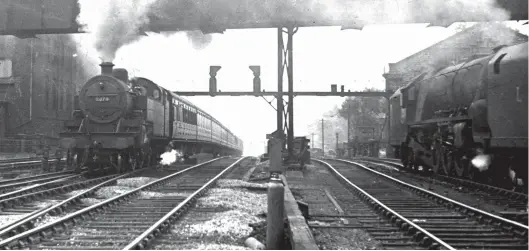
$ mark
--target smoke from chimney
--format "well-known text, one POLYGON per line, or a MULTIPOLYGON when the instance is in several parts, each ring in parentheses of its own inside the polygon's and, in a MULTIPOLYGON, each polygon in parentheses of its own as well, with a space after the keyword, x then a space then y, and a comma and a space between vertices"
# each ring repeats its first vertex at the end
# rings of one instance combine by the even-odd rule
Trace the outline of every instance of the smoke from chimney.
MULTIPOLYGON (((495 0, 394 0, 390 1, 384 0, 301 0, 279 1, 245 0, 204 0, 200 1, 190 0, 110 0, 108 1, 97 1, 98 9, 104 12, 101 22, 97 25, 89 24, 95 22, 93 17, 85 17, 90 21, 86 24, 96 35, 96 47, 103 61, 113 61, 117 51, 123 46, 141 39, 143 31, 147 31, 150 19, 155 20, 160 19, 177 24, 186 24, 197 29, 214 30, 219 29, 215 25, 222 23, 242 23, 254 20, 287 20, 298 19, 327 21, 332 20, 336 21, 353 20, 359 24, 366 23, 376 23, 429 22, 434 25, 446 26, 455 21, 470 20, 478 21, 497 20, 505 20, 509 19, 509 13, 497 6, 495 0)), ((195 49, 205 48, 212 40, 211 34, 205 35, 198 31, 188 31, 187 35, 195 49)), ((93 4, 94 0, 81 0, 81 17, 83 13, 83 5, 93 4)))

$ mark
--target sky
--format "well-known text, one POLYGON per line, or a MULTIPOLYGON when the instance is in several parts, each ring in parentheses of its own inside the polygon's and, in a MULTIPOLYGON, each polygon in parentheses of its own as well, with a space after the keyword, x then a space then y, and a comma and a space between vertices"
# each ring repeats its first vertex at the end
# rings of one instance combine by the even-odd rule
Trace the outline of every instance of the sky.
MULTIPOLYGON (((245 30, 228 30, 222 34, 213 34, 211 43, 203 49, 195 49, 185 33, 176 33, 171 35, 151 33, 137 41, 119 48, 113 62, 116 67, 129 69, 129 75, 147 77, 170 91, 209 91, 209 65, 219 65, 223 68, 217 73, 217 87, 223 91, 251 91, 253 75, 248 65, 261 65, 261 88, 271 92, 277 90, 277 29, 247 29, 245 30)), ((322 27, 300 28, 294 36, 294 91, 330 91, 330 84, 344 85, 346 90, 361 90, 367 87, 384 88, 385 81, 382 75, 388 68, 388 63, 396 62, 456 33, 456 24, 447 28, 439 27, 427 27, 428 24, 408 24, 406 25, 370 25, 361 30, 340 30, 340 27, 322 27)), ((266 139, 265 135, 276 130, 276 111, 261 97, 208 97, 185 97, 216 118, 244 141, 244 155, 258 155, 264 152, 266 139)), ((294 131, 296 136, 309 136, 311 124, 323 118, 324 114, 342 103, 346 99, 341 97, 297 97, 294 101, 294 131)), ((74 35, 88 55, 96 55, 93 36, 89 34, 74 35)), ((82 6, 82 15, 87 15, 94 19, 101 18, 96 7, 82 6)), ((520 23, 513 22, 513 27, 521 27, 520 23)), ((522 28, 527 35, 527 24, 522 28)), ((283 90, 287 90, 286 77, 283 90)), ((101 59, 95 58, 96 63, 100 63, 101 59)), ((271 102, 273 97, 265 97, 271 102)), ((277 105, 274 99, 272 106, 277 105)))

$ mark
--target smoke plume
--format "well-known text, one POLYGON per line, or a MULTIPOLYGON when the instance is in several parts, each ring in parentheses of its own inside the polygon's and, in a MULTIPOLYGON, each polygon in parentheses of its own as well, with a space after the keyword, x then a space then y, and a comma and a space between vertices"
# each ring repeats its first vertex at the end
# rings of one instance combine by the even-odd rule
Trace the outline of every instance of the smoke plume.
POLYGON ((395 0, 389 1, 381 0, 365 1, 355 0, 351 1, 343 0, 334 0, 335 7, 332 10, 339 13, 334 13, 334 19, 347 19, 356 18, 363 23, 401 23, 405 22, 428 23, 439 26, 447 26, 454 22, 461 22, 470 21, 474 22, 481 21, 503 21, 509 18, 510 14, 502 8, 498 7, 495 0, 430 0, 426 1, 422 0, 395 0))
POLYGON ((110 0, 105 17, 96 32, 96 42, 95 46, 99 53, 101 58, 105 61, 112 61, 115 57, 117 50, 123 46, 138 40, 141 36, 138 29, 148 22, 146 15, 149 5, 153 3, 153 0, 126 0, 122 1, 114 0, 110 0))
POLYGON ((212 35, 210 34, 204 34, 200 31, 199 30, 195 31, 189 31, 185 33, 195 49, 203 49, 206 47, 211 43, 212 39, 212 35))
POLYGON ((95 27, 90 27, 97 37, 96 42, 96 47, 104 60, 111 61, 115 56, 118 49, 125 45, 138 40, 143 32, 158 27, 163 31, 177 32, 179 28, 185 30, 188 38, 196 49, 204 49, 213 39, 209 33, 221 33, 228 24, 234 24, 241 28, 255 28, 257 24, 262 23, 262 27, 273 26, 275 22, 283 23, 295 20, 307 24, 325 23, 338 25, 343 23, 363 25, 373 23, 393 23, 414 22, 429 23, 436 25, 446 26, 456 21, 485 21, 492 20, 501 21, 509 18, 509 13, 497 6, 495 0, 390 0, 291 0, 287 1, 259 0, 204 0, 200 1, 190 0, 111 0, 106 3, 97 2, 103 14, 101 22, 95 27), (162 24, 171 24, 165 28, 162 24))
POLYGON ((254 23, 271 22, 269 26, 276 22, 286 22, 294 20, 309 23, 317 23, 334 22, 334 24, 354 22, 358 24, 418 22, 446 26, 454 22, 471 21, 500 21, 507 20, 510 16, 508 12, 497 6, 496 0, 368 0, 292 0, 288 1, 256 0, 204 0, 199 2, 191 0, 158 0, 151 8, 149 16, 161 20, 167 21, 181 27, 193 27, 197 29, 210 28, 219 25, 236 24, 244 27, 246 23, 254 23))

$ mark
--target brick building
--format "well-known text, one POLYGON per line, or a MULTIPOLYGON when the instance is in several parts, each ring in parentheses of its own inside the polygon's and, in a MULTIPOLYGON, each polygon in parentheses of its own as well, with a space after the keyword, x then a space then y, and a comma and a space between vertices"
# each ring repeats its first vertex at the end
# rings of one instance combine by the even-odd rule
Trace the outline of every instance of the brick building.
POLYGON ((403 59, 398 62, 389 64, 389 72, 382 75, 386 80, 387 88, 393 91, 407 84, 413 78, 424 72, 460 63, 473 55, 482 54, 490 54, 493 48, 502 45, 509 45, 528 41, 528 37, 501 24, 492 23, 479 23, 461 31, 448 38, 403 59))
MULTIPOLYGON (((11 36, 0 36, 0 142, 4 146, 21 138, 31 138, 37 135, 42 135, 47 138, 56 140, 65 120, 69 118, 72 112, 74 95, 78 92, 79 87, 93 74, 98 74, 97 66, 86 65, 78 52, 74 41, 67 35, 39 35, 39 38, 21 39, 11 36)), ((9 150, 0 148, 0 152, 9 150)))

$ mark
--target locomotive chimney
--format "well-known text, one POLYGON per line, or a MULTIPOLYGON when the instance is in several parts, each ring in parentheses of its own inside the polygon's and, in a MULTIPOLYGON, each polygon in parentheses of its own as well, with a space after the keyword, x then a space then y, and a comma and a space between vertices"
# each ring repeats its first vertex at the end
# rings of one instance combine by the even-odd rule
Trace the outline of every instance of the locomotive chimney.
POLYGON ((112 75, 112 72, 114 64, 111 62, 104 62, 100 64, 101 70, 101 75, 112 75))

